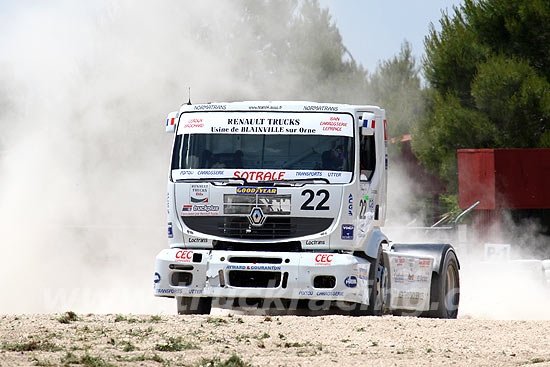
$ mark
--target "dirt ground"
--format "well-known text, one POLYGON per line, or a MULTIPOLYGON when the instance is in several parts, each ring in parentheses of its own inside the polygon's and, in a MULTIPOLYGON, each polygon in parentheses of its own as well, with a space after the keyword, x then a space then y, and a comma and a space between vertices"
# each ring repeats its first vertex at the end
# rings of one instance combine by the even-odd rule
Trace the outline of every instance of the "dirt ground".
POLYGON ((216 316, 99 315, 95 314, 79 315, 70 312, 63 314, 22 315, 0 315, 0 366, 111 366, 251 366, 318 366, 341 365, 411 366, 424 365, 514 366, 525 365, 550 366, 550 321, 504 321, 467 319, 443 320, 392 316, 374 317, 322 316, 315 317, 226 315, 216 316))

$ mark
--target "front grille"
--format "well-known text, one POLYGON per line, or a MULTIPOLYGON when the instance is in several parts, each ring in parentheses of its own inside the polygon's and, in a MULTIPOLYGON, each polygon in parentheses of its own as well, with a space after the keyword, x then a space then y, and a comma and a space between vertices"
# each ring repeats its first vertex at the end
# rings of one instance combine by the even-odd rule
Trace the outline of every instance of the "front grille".
POLYGON ((333 222, 332 218, 277 217, 267 217, 262 226, 252 226, 249 221, 248 217, 228 216, 199 216, 193 217, 185 215, 182 219, 184 224, 192 230, 205 234, 228 238, 241 239, 256 239, 260 240, 275 239, 282 239, 305 236, 315 234, 327 230, 333 222))
POLYGON ((224 194, 224 214, 235 214, 246 215, 250 214, 253 208, 257 207, 261 208, 263 213, 269 215, 290 215, 291 207, 291 195, 254 195, 224 194))

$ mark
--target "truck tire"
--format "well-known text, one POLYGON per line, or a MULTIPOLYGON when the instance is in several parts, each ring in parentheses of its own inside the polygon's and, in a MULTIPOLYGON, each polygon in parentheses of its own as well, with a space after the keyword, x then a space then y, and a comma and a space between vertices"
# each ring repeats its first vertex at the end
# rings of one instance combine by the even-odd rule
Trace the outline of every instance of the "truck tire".
POLYGON ((383 291, 384 283, 383 281, 386 275, 386 268, 384 264, 383 253, 382 247, 379 247, 377 259, 369 259, 370 264, 369 275, 369 304, 367 305, 356 303, 352 308, 350 312, 351 316, 365 316, 369 315, 374 316, 380 316, 383 312, 384 302, 383 291))
POLYGON ((453 251, 448 251, 445 258, 439 274, 434 272, 432 276, 430 298, 430 310, 421 316, 448 319, 457 319, 460 294, 459 269, 457 257, 453 251))
POLYGON ((212 297, 176 297, 177 307, 177 311, 179 315, 202 314, 210 314, 212 302, 212 297))

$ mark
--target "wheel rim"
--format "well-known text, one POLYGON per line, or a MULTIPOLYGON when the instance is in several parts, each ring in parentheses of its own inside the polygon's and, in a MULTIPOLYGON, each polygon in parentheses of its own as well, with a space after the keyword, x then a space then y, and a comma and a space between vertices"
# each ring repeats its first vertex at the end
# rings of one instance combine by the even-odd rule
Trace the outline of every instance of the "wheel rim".
POLYGON ((447 310, 454 311, 457 305, 457 300, 458 294, 456 290, 458 286, 458 281, 457 272, 455 267, 452 263, 447 267, 446 276, 445 298, 446 306, 447 310))

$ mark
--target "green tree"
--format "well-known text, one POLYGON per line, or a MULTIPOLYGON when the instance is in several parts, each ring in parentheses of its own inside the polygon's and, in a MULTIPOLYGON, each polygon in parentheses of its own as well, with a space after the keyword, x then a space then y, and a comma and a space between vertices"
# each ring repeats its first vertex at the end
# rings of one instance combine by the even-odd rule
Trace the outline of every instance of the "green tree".
POLYGON ((436 31, 433 25, 425 40, 426 54, 424 61, 424 71, 430 90, 427 94, 426 114, 419 126, 414 132, 413 147, 422 162, 430 169, 448 180, 451 193, 457 190, 456 150, 460 148, 522 148, 550 146, 550 47, 550 2, 541 0, 520 0, 516 1, 500 0, 465 0, 464 4, 450 14, 444 13, 440 21, 441 31, 436 31))
POLYGON ((363 67, 355 62, 343 44, 341 36, 338 29, 331 19, 328 9, 321 9, 317 0, 303 0, 295 17, 291 20, 290 33, 287 38, 290 46, 291 54, 287 62, 291 69, 290 73, 301 79, 304 94, 308 94, 314 99, 322 101, 330 101, 350 103, 365 103, 367 91, 367 74, 363 67))
POLYGON ((233 61, 231 73, 243 81, 242 85, 252 85, 255 89, 239 90, 235 88, 234 99, 280 99, 311 100, 354 103, 365 103, 368 91, 366 70, 354 61, 344 46, 338 29, 332 20, 328 10, 322 8, 317 0, 229 0, 233 8, 237 9, 238 18, 229 18, 223 15, 216 14, 206 18, 192 21, 199 23, 196 28, 195 37, 210 50, 216 50, 220 58, 228 58, 233 61))
POLYGON ((401 47, 399 54, 391 58, 380 63, 375 73, 370 76, 369 81, 369 85, 373 95, 373 103, 377 104, 385 108, 388 120, 388 134, 390 138, 399 136, 410 133, 412 128, 417 125, 423 113, 423 92, 418 68, 409 42, 404 41, 401 47))

